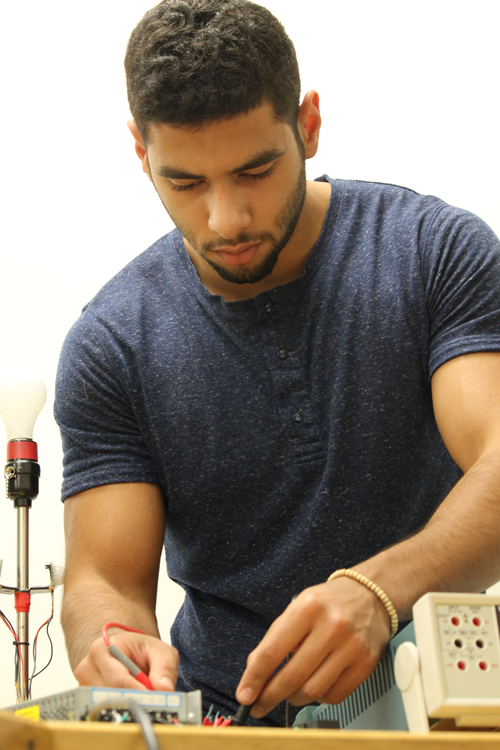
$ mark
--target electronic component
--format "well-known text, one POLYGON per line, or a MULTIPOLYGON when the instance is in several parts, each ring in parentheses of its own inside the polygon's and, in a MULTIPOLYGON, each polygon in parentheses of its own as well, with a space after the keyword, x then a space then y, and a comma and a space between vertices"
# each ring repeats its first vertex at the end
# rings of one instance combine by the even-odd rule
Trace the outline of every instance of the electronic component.
POLYGON ((500 596, 480 594, 428 593, 413 606, 414 620, 389 642, 387 652, 369 678, 350 696, 338 705, 307 706, 298 713, 293 727, 310 727, 320 721, 338 721, 340 729, 389 730, 406 730, 424 733, 429 732, 429 718, 432 724, 440 719, 453 718, 457 726, 480 727, 500 727, 500 596))
MULTIPOLYGON (((119 707, 124 701, 132 699, 144 709, 152 721, 160 723, 172 723, 202 725, 201 691, 181 692, 145 691, 114 688, 81 686, 74 689, 31 701, 26 701, 6 709, 15 713, 19 711, 25 713, 31 709, 31 716, 45 720, 69 720, 74 721, 85 720, 93 709, 100 703, 115 704, 117 708, 106 708, 99 720, 108 721, 118 721, 117 716, 124 716, 126 709, 119 707)), ((126 716, 119 721, 130 721, 130 717, 126 716)))
MULTIPOLYGON (((99 721, 108 720, 108 712, 111 712, 112 720, 117 723, 122 723, 125 721, 132 721, 139 724, 144 742, 147 750, 159 750, 158 742, 152 727, 153 720, 139 704, 132 699, 123 699, 120 703, 120 710, 116 709, 114 701, 101 703, 94 707, 90 712, 87 718, 90 721, 99 721)), ((160 722, 163 723, 175 723, 173 722, 160 722)))
POLYGON ((402 693, 410 731, 429 732, 429 718, 454 718, 457 726, 500 726, 500 597, 480 594, 428 593, 413 606, 416 645, 403 643, 396 654, 395 669, 396 678, 402 693))

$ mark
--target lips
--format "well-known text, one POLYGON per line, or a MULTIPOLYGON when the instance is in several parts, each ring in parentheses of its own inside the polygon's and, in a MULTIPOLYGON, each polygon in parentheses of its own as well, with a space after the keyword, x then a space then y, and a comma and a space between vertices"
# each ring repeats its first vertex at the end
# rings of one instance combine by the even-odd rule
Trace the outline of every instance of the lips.
POLYGON ((240 246, 230 250, 220 249, 214 251, 225 264, 235 266, 242 265, 252 261, 256 254, 260 243, 250 245, 240 246))

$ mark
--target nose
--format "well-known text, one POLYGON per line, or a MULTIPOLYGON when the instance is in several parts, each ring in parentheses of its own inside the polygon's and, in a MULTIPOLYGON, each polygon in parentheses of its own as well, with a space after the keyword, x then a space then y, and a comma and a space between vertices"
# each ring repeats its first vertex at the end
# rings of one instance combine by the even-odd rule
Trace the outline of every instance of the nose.
POLYGON ((250 226, 252 219, 249 206, 243 194, 233 187, 221 187, 213 189, 208 197, 208 207, 209 218, 208 223, 210 230, 218 234, 225 239, 230 240, 235 239, 239 234, 250 226))

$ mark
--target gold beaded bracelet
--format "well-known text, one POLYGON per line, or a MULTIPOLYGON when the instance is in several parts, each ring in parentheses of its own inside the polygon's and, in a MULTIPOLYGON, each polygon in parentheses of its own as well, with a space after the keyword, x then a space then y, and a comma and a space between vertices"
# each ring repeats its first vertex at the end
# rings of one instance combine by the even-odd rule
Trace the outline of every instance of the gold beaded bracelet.
POLYGON ((382 589, 365 576, 351 569, 339 569, 330 575, 326 582, 329 582, 340 577, 348 577, 367 587, 371 591, 378 597, 385 607, 390 619, 390 639, 396 634, 399 625, 397 613, 391 601, 382 589))

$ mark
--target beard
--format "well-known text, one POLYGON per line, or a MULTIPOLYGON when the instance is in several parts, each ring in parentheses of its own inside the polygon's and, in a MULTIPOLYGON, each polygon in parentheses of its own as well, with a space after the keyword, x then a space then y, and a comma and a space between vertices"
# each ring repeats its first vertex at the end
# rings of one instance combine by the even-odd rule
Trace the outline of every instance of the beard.
POLYGON ((230 242, 222 239, 198 245, 187 228, 183 227, 181 222, 174 218, 164 203, 164 206, 184 238, 188 241, 191 246, 218 274, 223 280, 237 284, 248 284, 256 283, 270 275, 274 268, 281 252, 291 238, 300 216, 306 195, 306 178, 305 161, 302 160, 300 173, 295 186, 288 196, 282 209, 276 217, 275 222, 282 234, 279 238, 272 232, 265 231, 260 233, 242 233, 230 242), (265 242, 271 242, 271 247, 264 258, 256 265, 250 268, 239 267, 235 268, 221 265, 206 256, 207 252, 223 247, 236 246, 241 244, 265 242))
POLYGON ((270 275, 274 268, 281 252, 291 238, 299 219, 306 195, 306 182, 305 163, 304 161, 296 186, 290 194, 283 208, 276 218, 276 224, 282 232, 281 238, 277 239, 273 232, 264 232, 255 234, 243 233, 239 235, 236 240, 229 243, 225 241, 206 243, 199 250, 188 240, 210 266, 226 281, 238 284, 256 283, 270 275), (261 242, 268 241, 272 244, 265 257, 256 265, 251 268, 232 268, 220 265, 205 256, 208 250, 217 250, 217 247, 261 242))

